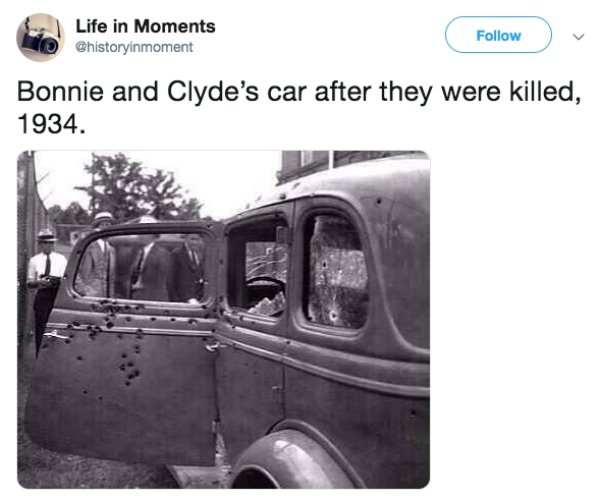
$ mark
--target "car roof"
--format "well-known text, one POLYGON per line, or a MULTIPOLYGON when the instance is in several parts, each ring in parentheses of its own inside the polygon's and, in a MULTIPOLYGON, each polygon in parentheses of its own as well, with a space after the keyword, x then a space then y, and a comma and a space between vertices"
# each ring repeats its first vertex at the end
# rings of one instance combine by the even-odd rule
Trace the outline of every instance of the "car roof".
POLYGON ((388 157, 337 167, 305 176, 280 185, 246 205, 239 215, 271 205, 304 197, 327 196, 342 198, 352 202, 358 202, 362 198, 380 195, 384 197, 397 196, 404 192, 418 204, 422 203, 417 199, 420 190, 425 186, 427 195, 423 202, 429 203, 429 169, 430 161, 423 153, 409 156, 388 157))

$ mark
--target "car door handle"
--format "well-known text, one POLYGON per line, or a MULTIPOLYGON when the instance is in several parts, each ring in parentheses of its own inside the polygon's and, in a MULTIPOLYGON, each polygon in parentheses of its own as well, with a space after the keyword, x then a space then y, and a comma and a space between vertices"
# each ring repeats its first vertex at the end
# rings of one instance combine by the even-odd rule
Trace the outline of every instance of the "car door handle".
POLYGON ((205 349, 209 352, 213 353, 218 351, 219 349, 223 349, 227 347, 227 345, 217 341, 213 343, 205 345, 205 349))

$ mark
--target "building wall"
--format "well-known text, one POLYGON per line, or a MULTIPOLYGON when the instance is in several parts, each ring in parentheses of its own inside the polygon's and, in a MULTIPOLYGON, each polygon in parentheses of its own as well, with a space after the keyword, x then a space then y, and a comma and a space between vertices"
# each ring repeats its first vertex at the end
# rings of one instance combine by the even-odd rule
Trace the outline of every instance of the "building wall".
POLYGON ((279 185, 301 177, 324 170, 330 167, 330 154, 333 154, 331 167, 338 167, 358 162, 366 161, 379 158, 404 155, 411 155, 417 153, 413 151, 309 151, 283 151, 281 168, 277 175, 279 185))

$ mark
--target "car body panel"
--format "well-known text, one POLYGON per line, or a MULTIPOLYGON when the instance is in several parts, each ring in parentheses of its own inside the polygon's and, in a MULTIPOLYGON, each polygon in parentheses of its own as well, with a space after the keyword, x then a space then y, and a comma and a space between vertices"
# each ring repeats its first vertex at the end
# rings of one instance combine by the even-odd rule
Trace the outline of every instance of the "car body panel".
MULTIPOLYGON (((302 448, 333 462, 331 483, 358 487, 423 488, 429 481, 429 166, 428 160, 388 158, 321 172, 280 186, 238 215, 210 228, 200 223, 121 227, 115 232, 162 230, 208 230, 212 238, 207 300, 199 307, 167 303, 91 302, 77 297, 68 285, 61 286, 28 408, 28 430, 43 444, 56 449, 123 460, 151 460, 173 464, 202 464, 213 449, 208 423, 216 417, 232 459, 245 469, 277 478, 278 486, 311 486, 285 458, 277 472, 270 467, 280 434, 264 441, 266 435, 289 430, 288 443, 312 441, 302 448), (365 322, 355 328, 322 325, 307 318, 307 220, 320 215, 338 215, 354 226, 366 266, 368 299, 365 322), (276 220, 285 218, 287 229, 280 237, 288 246, 286 308, 280 316, 270 317, 239 310, 234 301, 250 291, 231 287, 232 230, 256 220, 276 220), (124 378, 118 355, 133 355, 133 379, 124 378), (145 421, 154 406, 159 411, 146 424, 147 432, 134 427, 137 420, 145 421), (55 411, 48 423, 41 420, 43 411, 55 411), (70 420, 73 428, 60 428, 63 420, 70 420), (157 439, 165 425, 168 439, 157 439), (135 443, 142 451, 125 449, 135 443), (152 392, 152 385, 169 387, 152 392), (112 435, 101 443, 101 434, 112 435), (125 423, 118 431, 111 427, 125 423), (174 407, 158 408, 161 403, 174 407)), ((74 273, 74 257, 66 274, 74 273)))

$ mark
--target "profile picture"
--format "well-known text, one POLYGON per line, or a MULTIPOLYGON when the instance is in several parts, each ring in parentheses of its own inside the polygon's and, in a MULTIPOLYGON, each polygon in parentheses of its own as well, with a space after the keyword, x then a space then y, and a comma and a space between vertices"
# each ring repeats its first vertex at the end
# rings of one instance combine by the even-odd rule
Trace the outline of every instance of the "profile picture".
POLYGON ((41 62, 51 60, 59 54, 64 44, 65 37, 64 30, 57 18, 47 14, 37 13, 29 16, 24 20, 20 24, 17 31, 17 44, 22 54, 29 59, 37 62, 41 62))

